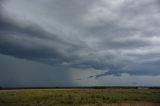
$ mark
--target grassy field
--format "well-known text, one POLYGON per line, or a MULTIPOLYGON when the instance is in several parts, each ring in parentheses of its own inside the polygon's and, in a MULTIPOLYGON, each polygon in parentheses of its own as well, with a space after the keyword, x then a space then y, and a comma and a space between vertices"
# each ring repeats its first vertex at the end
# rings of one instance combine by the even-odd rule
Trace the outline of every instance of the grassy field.
POLYGON ((160 90, 156 90, 152 89, 153 90, 137 89, 26 89, 22 90, 0 90, 0 106, 143 106, 160 106, 160 90))

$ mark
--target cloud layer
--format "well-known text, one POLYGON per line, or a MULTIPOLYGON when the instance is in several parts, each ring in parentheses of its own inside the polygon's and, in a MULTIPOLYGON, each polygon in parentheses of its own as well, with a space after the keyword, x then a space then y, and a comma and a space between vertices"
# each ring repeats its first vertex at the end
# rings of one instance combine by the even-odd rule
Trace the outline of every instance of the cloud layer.
POLYGON ((106 0, 66 0, 68 1, 60 0, 13 0, 6 0, 4 1, 0 1, 0 54, 11 56, 16 58, 48 64, 54 67, 62 67, 65 69, 76 68, 80 70, 85 69, 105 70, 105 72, 101 74, 95 75, 97 79, 102 76, 111 75, 119 76, 125 73, 132 75, 160 75, 160 70, 159 72, 160 64, 160 25, 160 4, 158 0, 142 0, 138 1, 132 0, 114 0, 110 1, 106 0))

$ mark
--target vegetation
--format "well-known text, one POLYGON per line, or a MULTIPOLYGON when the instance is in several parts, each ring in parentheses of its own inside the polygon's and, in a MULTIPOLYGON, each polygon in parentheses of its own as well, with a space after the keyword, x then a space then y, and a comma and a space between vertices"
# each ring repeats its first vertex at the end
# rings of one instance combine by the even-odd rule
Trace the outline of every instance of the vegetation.
POLYGON ((101 106, 101 104, 106 103, 106 104, 111 103, 118 103, 141 102, 160 103, 160 90, 148 89, 23 89, 20 90, 0 90, 0 106, 76 106, 88 104, 94 104, 98 106, 101 106))

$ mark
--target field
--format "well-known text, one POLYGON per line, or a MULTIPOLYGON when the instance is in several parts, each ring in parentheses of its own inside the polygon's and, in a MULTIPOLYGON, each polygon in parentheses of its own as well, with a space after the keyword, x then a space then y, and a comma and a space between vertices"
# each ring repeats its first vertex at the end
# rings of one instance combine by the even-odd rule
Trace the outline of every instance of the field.
POLYGON ((19 90, 0 90, 0 106, 160 106, 160 90, 156 89, 107 89, 21 89, 19 90))

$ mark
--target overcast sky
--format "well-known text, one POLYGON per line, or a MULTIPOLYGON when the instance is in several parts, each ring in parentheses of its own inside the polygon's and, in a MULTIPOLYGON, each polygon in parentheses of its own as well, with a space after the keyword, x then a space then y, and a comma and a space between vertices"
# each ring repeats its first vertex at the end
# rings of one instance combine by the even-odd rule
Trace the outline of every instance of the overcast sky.
POLYGON ((144 86, 160 86, 160 0, 0 0, 0 86, 14 87, 31 86, 135 86, 139 85, 144 86))

